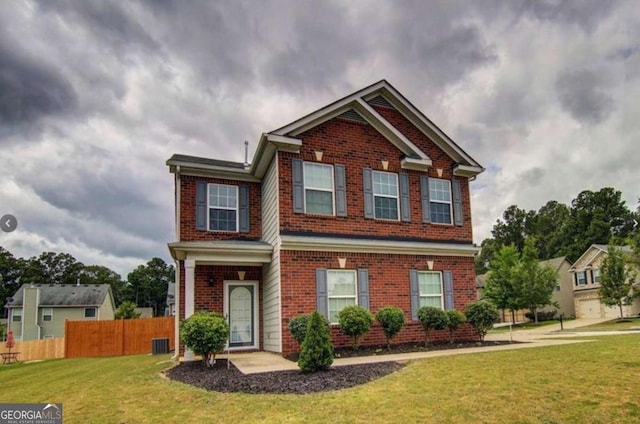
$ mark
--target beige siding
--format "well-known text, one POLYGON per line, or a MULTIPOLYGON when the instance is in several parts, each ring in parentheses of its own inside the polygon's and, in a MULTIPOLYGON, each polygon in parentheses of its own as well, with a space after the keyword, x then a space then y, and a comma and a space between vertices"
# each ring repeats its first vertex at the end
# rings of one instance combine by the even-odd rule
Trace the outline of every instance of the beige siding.
POLYGON ((271 244, 274 248, 271 263, 264 266, 263 271, 263 315, 262 319, 263 333, 263 347, 265 351, 282 352, 281 339, 281 311, 280 272, 280 249, 278 197, 279 193, 277 155, 276 155, 263 181, 262 190, 262 208, 263 240, 271 244))

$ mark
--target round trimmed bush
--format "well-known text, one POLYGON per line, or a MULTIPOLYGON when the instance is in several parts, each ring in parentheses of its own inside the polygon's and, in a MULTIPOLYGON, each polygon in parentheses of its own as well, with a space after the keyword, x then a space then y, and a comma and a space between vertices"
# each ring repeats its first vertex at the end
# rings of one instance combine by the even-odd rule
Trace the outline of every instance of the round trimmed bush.
POLYGON ((293 337, 299 345, 303 345, 302 344, 305 338, 308 325, 310 317, 310 315, 306 314, 302 314, 292 318, 291 318, 288 324, 288 328, 293 337))
POLYGON ((330 337, 329 326, 325 318, 315 310, 310 316, 306 332, 306 336, 301 346, 301 350, 298 361, 298 365, 303 373, 309 373, 328 369, 333 362, 334 352, 330 337))
POLYGON ((356 305, 351 305, 342 309, 338 314, 338 320, 341 331, 352 339, 352 346, 354 350, 357 350, 361 337, 363 336, 369 331, 374 320, 374 317, 372 313, 363 307, 356 305))
POLYGON ((223 350, 229 337, 229 326, 225 319, 218 313, 210 312, 199 312, 189 317, 180 324, 180 336, 182 343, 196 354, 202 356, 203 361, 206 366, 212 366, 215 362, 215 353, 223 350))
POLYGON ((438 330, 443 330, 447 328, 448 320, 446 313, 442 309, 431 306, 424 306, 418 309, 417 314, 419 321, 420 321, 425 332, 425 347, 427 347, 429 342, 429 333, 431 329, 438 330))
POLYGON ((387 345, 387 349, 390 349, 392 339, 398 334, 405 324, 405 317, 404 312, 400 308, 393 306, 387 306, 378 310, 376 314, 376 318, 381 325, 386 338, 387 345))
POLYGON ((446 311, 447 316, 448 320, 447 327, 449 329, 450 337, 450 343, 454 343, 454 331, 463 326, 466 322, 466 316, 461 312, 455 309, 451 309, 446 311))
POLYGON ((480 342, 482 342, 488 330, 492 328, 494 323, 498 321, 499 317, 499 313, 494 304, 482 300, 471 303, 466 307, 465 312, 468 321, 478 335, 480 342))

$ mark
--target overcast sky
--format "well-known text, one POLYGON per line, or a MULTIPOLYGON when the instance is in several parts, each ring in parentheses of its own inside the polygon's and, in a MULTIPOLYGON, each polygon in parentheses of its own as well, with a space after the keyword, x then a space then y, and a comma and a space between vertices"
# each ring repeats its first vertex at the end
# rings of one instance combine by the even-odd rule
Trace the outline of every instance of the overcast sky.
POLYGON ((172 177, 164 163, 174 152, 243 162, 243 141, 249 139, 251 154, 261 135, 384 77, 488 170, 471 185, 475 243, 489 236, 494 222, 510 204, 535 210, 551 199, 569 203, 581 190, 612 186, 621 191, 629 207, 635 209, 640 192, 640 6, 637 1, 404 1, 400 2, 348 1, 87 1, 0 1, 0 214, 13 213, 19 220, 18 231, 0 234, 0 245, 23 258, 48 250, 70 253, 83 263, 105 265, 125 276, 136 266, 156 255, 170 261, 166 244, 174 239, 172 177))

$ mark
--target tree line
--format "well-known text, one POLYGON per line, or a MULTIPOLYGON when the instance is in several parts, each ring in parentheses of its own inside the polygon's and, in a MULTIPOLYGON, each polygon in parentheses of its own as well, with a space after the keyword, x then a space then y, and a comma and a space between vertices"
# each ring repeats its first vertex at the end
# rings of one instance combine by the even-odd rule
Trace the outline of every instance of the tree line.
MULTIPOLYGON (((7 298, 13 296, 22 284, 110 284, 117 307, 125 302, 131 302, 140 307, 153 307, 154 316, 162 315, 166 306, 166 300, 168 283, 174 281, 174 266, 166 263, 160 258, 154 257, 145 264, 140 265, 128 274, 126 281, 117 273, 107 267, 99 265, 86 265, 78 261, 71 255, 67 253, 45 252, 27 259, 14 257, 12 253, 0 245, 0 305, 4 306, 7 302, 7 298)), ((5 317, 6 308, 2 313, 5 317)))
POLYGON ((559 278, 554 269, 541 265, 539 261, 565 256, 574 263, 592 244, 609 245, 609 254, 601 266, 601 286, 599 290, 601 302, 609 306, 619 306, 621 318, 624 304, 630 304, 639 293, 633 287, 640 262, 640 208, 632 212, 622 199, 619 191, 606 187, 597 192, 583 191, 568 206, 555 201, 550 201, 537 211, 526 211, 512 204, 504 213, 503 218, 496 221, 492 231, 493 237, 483 240, 481 253, 476 259, 476 273, 481 274, 488 273, 483 296, 501 309, 511 311, 512 321, 516 310, 529 309, 537 322, 537 310, 552 304, 552 294, 559 278), (625 253, 620 246, 629 246, 625 253))

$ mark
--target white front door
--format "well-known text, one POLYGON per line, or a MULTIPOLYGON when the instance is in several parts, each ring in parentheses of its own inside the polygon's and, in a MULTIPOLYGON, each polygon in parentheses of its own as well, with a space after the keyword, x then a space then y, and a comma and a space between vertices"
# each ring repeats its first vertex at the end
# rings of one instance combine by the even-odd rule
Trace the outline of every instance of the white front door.
POLYGON ((258 283, 254 281, 225 281, 224 300, 225 315, 228 317, 230 329, 230 341, 229 346, 232 350, 237 349, 258 348, 258 283))

